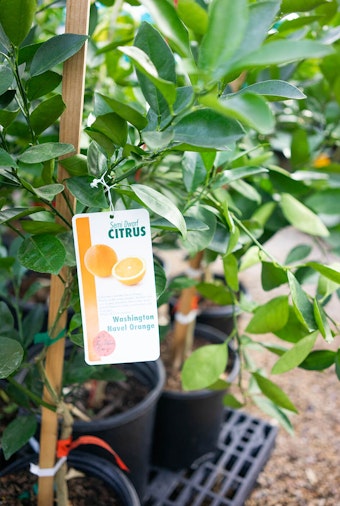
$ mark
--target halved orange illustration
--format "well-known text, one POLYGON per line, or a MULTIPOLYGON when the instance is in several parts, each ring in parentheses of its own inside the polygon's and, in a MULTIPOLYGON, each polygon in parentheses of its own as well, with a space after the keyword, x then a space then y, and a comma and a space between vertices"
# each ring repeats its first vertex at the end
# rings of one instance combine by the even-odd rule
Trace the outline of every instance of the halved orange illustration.
POLYGON ((143 278, 145 274, 146 270, 146 266, 144 260, 138 257, 127 257, 118 262, 113 266, 112 273, 115 278, 122 283, 126 285, 134 285, 139 283, 143 278))
POLYGON ((118 259, 116 252, 110 247, 104 244, 95 244, 90 247, 86 252, 84 256, 84 261, 85 265, 89 272, 95 276, 102 277, 108 277, 112 275, 112 270, 113 266, 117 263, 118 259))

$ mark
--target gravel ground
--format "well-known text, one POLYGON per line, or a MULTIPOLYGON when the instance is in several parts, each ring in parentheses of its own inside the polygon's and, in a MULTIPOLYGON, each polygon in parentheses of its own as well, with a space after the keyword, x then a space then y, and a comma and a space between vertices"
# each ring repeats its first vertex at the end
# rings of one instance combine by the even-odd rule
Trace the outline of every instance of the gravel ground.
MULTIPOLYGON (((296 370, 274 377, 275 381, 290 397, 299 411, 292 419, 295 434, 289 434, 280 427, 277 435, 275 447, 252 492, 244 506, 340 506, 340 385, 333 368, 323 372, 296 370)), ((287 253, 294 245, 306 242, 306 238, 293 230, 287 229, 267 245, 268 250, 283 262, 287 253)), ((258 267, 253 267, 242 273, 242 280, 250 296, 257 300, 265 301, 268 295, 261 290, 258 267)), ((169 264, 169 270, 174 273, 183 272, 183 265, 170 253, 165 259, 169 264)), ((256 407, 248 405, 245 412, 274 424, 276 423, 256 407)), ((327 306, 335 320, 340 321, 340 301, 335 299, 327 306)), ((271 365, 268 360, 274 363, 275 359, 267 354, 265 358, 259 360, 266 360, 266 369, 270 370, 271 365)), ((336 338, 331 348, 337 350, 340 346, 340 339, 336 338)), ((328 346, 320 337, 319 348, 328 346)), ((320 256, 317 250, 313 250, 313 260, 320 256)), ((240 322, 241 327, 246 325, 248 319, 244 318, 240 322)), ((270 297, 274 295, 272 290, 270 297)))

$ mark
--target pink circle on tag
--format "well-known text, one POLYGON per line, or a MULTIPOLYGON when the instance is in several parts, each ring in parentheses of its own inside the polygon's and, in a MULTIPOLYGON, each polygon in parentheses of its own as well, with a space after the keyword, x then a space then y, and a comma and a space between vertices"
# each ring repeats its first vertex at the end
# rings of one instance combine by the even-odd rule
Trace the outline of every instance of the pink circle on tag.
POLYGON ((103 330, 98 333, 94 339, 93 346, 94 349, 96 353, 100 356, 107 356, 114 352, 116 345, 115 339, 114 338, 111 334, 104 330, 103 330))

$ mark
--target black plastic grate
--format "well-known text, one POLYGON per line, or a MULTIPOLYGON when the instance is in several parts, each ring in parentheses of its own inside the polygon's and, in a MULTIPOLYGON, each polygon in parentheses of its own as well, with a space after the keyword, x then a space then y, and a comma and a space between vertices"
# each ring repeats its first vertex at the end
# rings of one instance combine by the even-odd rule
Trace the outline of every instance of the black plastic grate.
POLYGON ((152 469, 151 473, 144 506, 242 506, 252 490, 258 475, 269 458, 275 443, 277 428, 261 420, 239 411, 226 409, 218 444, 215 452, 199 462, 195 462, 190 468, 176 472, 156 467, 152 469))

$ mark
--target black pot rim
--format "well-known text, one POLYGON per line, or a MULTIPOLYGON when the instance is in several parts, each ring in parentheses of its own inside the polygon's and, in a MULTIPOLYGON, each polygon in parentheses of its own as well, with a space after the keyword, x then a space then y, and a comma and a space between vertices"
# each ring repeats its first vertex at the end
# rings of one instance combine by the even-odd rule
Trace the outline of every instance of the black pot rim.
POLYGON ((84 433, 91 423, 96 425, 96 429, 101 430, 105 430, 108 428, 115 428, 127 423, 141 416, 151 408, 157 401, 161 394, 165 383, 165 370, 162 361, 159 359, 155 361, 134 363, 129 365, 143 371, 144 370, 152 374, 154 370, 157 374, 157 379, 153 387, 143 400, 125 412, 112 415, 100 420, 94 420, 89 422, 80 420, 74 421, 74 427, 76 431, 80 430, 84 433))
MULTIPOLYGON (((101 479, 109 486, 115 489, 121 500, 128 499, 128 506, 140 506, 140 501, 136 491, 129 478, 114 464, 101 457, 94 454, 81 451, 74 450, 70 452, 67 460, 69 464, 79 470, 101 479)), ((15 473, 25 468, 32 462, 37 462, 38 454, 29 453, 21 456, 11 464, 0 471, 0 477, 8 474, 15 473)))
MULTIPOLYGON (((201 390, 185 391, 181 391, 163 390, 162 397, 170 399, 177 399, 179 398, 188 400, 207 397, 212 395, 213 392, 221 392, 220 390, 202 389, 201 390)), ((226 337, 224 333, 216 328, 206 324, 196 323, 195 328, 198 334, 205 336, 213 337, 212 341, 219 342, 226 342, 226 337)), ((228 376, 227 381, 231 384, 236 378, 240 369, 240 362, 239 357, 234 347, 231 342, 228 342, 228 350, 234 355, 234 360, 231 371, 228 376)))

